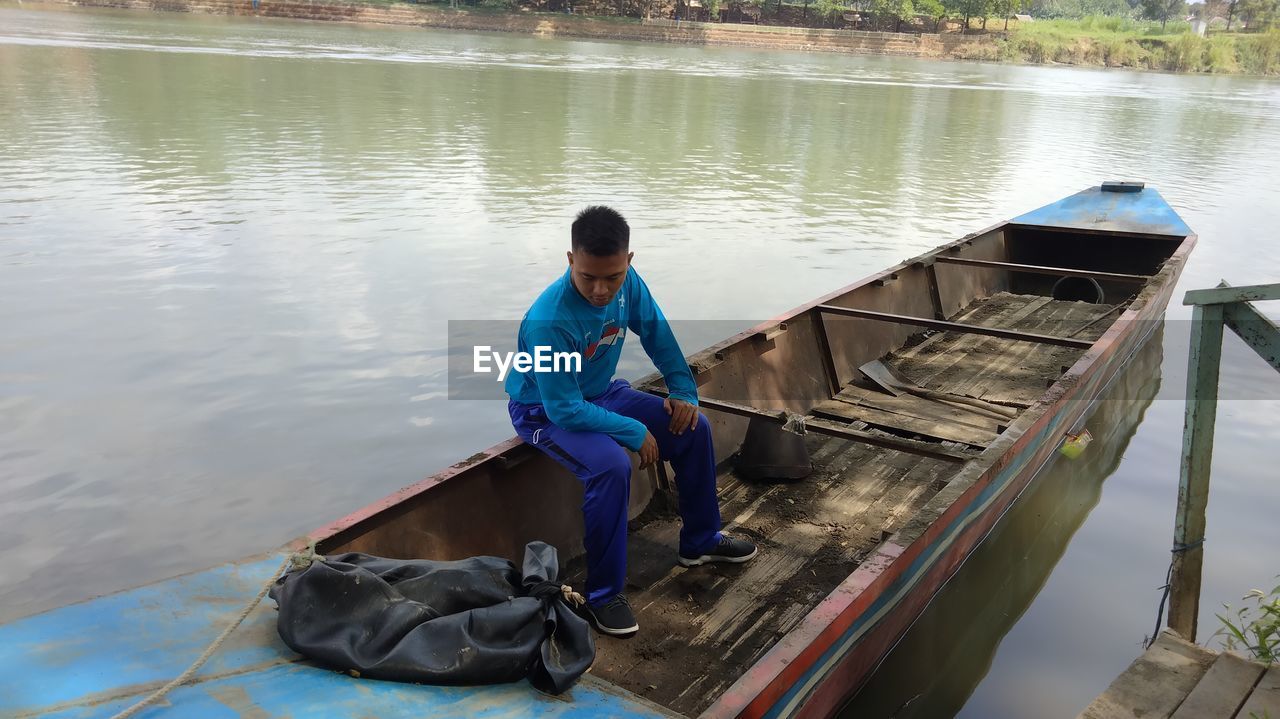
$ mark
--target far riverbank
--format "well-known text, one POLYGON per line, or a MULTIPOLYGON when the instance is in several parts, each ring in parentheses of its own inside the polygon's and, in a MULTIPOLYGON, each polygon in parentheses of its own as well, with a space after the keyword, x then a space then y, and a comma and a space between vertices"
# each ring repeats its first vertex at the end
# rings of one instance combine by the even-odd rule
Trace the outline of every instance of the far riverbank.
POLYGON ((115 0, 36 0, 37 4, 224 15, 274 17, 294 19, 400 25, 469 31, 500 32, 573 39, 613 40, 807 51, 962 59, 989 55, 994 46, 990 37, 958 34, 914 34, 718 23, 643 21, 633 18, 597 17, 549 13, 449 9, 413 3, 339 0, 115 0))
POLYGON ((1261 75, 1280 75, 1280 32, 1242 38, 1218 37, 1208 40, 1191 35, 1149 38, 1085 36, 1069 37, 1050 31, 1048 25, 1003 34, 899 33, 724 23, 679 22, 544 13, 449 9, 412 3, 337 0, 76 0, 36 0, 40 4, 124 9, 400 25, 469 31, 517 33, 545 37, 632 41, 802 51, 903 56, 937 59, 1133 68, 1185 72, 1243 73, 1261 75))

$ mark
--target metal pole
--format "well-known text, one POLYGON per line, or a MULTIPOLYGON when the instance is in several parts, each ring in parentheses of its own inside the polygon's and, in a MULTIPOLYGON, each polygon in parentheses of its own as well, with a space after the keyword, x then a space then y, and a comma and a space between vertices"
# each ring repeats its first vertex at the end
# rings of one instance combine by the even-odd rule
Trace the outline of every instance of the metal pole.
POLYGON ((823 304, 815 306, 819 311, 840 315, 906 325, 920 326, 938 330, 949 331, 989 336, 1000 338, 1085 349, 1091 349, 1093 342, 1089 341, 971 324, 946 321, 832 305, 823 304))
MULTIPOLYGON (((931 442, 908 439, 886 434, 881 435, 854 429, 819 418, 805 415, 796 417, 803 420, 806 431, 946 461, 964 464, 978 455, 958 450, 953 450, 931 442)), ((718 411, 738 416, 763 419, 782 425, 787 424, 790 414, 782 410, 768 410, 705 397, 699 397, 699 409, 718 411)), ((664 390, 653 387, 645 387, 644 391, 659 397, 667 397, 668 393, 664 390)))
POLYGON ((1170 583, 1170 603, 1168 627, 1192 643, 1196 636, 1203 558, 1203 547, 1223 335, 1223 305, 1196 305, 1193 313, 1188 373, 1183 446, 1170 583))

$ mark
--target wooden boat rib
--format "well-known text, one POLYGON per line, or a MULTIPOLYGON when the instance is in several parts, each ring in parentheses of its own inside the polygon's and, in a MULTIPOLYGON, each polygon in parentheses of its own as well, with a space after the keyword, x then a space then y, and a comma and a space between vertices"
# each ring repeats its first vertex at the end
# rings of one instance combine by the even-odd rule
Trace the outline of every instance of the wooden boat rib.
MULTIPOLYGON (((742 567, 682 569, 676 565, 672 483, 665 472, 633 473, 628 593, 643 630, 634 641, 601 640, 590 678, 557 708, 525 687, 526 711, 572 713, 574 706, 625 716, 781 717, 831 715, 847 700, 1027 484, 1087 418, 1097 397, 1157 325, 1196 238, 1154 189, 1104 186, 1091 189, 894 266, 725 340, 689 358, 723 463, 719 491, 725 525, 758 541, 762 556, 742 567), (797 483, 759 483, 736 478, 731 462, 751 420, 779 422, 802 417, 814 474, 797 483), (857 367, 878 359, 924 389, 894 397, 871 388, 857 367), (1099 303, 1053 299, 1053 287, 1063 276, 1101 291, 1099 303), (967 404, 938 400, 945 395, 966 397, 967 404)), ((530 447, 512 438, 308 535, 323 553, 358 551, 394 557, 458 558, 486 553, 518 558, 525 543, 539 538, 560 548, 572 582, 581 580, 581 488, 575 479, 530 447)), ((491 688, 472 688, 440 705, 436 688, 418 687, 415 714, 472 715, 494 701, 491 688)), ((660 377, 638 381, 637 386, 661 394, 660 377)), ((348 716, 332 701, 319 716, 348 716)))

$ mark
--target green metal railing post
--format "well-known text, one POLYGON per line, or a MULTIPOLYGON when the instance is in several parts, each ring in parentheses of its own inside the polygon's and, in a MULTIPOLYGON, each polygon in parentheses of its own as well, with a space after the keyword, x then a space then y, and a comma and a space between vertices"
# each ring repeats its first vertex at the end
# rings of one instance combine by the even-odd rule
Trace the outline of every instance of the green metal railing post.
POLYGON ((1251 348, 1280 372, 1280 331, 1272 321, 1260 314, 1250 305, 1250 301, 1280 299, 1280 284, 1233 288, 1222 282, 1218 288, 1189 291, 1184 298, 1183 305, 1194 305, 1191 334, 1182 458, 1169 588, 1170 597, 1168 627, 1189 641, 1195 642, 1200 597, 1206 517, 1224 326, 1228 326, 1251 348))
POLYGON ((1182 454, 1171 575, 1169 627, 1193 643, 1196 633, 1203 558, 1203 547, 1218 389, 1223 330, 1223 310, 1221 305, 1195 306, 1193 314, 1182 454))

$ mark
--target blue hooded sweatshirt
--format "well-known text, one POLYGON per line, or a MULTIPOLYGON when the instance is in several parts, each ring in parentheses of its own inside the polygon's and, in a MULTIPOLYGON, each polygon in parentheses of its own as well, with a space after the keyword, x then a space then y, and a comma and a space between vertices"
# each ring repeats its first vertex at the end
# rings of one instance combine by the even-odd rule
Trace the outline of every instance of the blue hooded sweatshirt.
POLYGON ((558 372, 509 372, 503 388, 515 402, 543 405, 549 421, 566 430, 604 432, 629 449, 639 450, 648 431, 640 421, 614 413, 588 401, 604 393, 613 378, 628 329, 639 335, 642 346, 664 378, 671 397, 697 405, 697 386, 670 326, 638 273, 630 267, 620 289, 608 306, 595 307, 574 288, 569 269, 537 298, 521 321, 518 337, 518 350, 533 355, 537 347, 548 347, 550 352, 575 352, 581 355, 581 372, 573 372, 562 363, 558 372))

